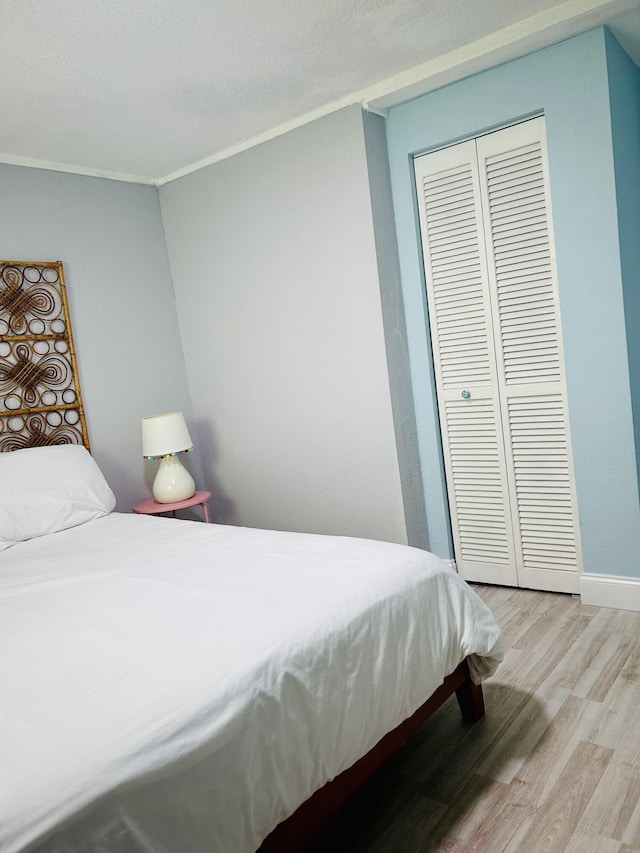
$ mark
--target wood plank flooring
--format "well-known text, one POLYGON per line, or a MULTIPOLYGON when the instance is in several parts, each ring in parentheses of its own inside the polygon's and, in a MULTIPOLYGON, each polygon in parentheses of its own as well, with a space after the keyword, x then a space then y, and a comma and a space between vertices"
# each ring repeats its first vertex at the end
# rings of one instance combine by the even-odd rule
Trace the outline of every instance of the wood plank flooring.
POLYGON ((505 633, 507 655, 497 674, 484 685, 487 714, 477 725, 463 724, 453 696, 419 731, 394 758, 305 848, 305 853, 349 851, 355 853, 411 853, 415 851, 486 851, 490 853, 640 853, 640 613, 583 606, 578 599, 567 595, 475 585, 476 592, 490 605, 505 633))

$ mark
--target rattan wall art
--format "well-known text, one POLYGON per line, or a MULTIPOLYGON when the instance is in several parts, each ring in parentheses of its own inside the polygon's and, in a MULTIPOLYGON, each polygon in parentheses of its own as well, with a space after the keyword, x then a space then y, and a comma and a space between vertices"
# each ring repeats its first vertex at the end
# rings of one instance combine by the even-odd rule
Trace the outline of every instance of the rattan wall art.
POLYGON ((0 452, 52 444, 89 444, 78 376, 62 262, 0 261, 0 452))

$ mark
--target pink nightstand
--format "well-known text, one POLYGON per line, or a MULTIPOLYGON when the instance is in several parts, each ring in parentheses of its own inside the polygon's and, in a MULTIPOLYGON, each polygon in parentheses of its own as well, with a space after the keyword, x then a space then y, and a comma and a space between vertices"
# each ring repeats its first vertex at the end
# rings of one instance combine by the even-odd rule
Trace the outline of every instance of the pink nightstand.
POLYGON ((210 491, 196 491, 193 496, 185 500, 172 503, 160 503, 152 498, 141 501, 137 503, 133 506, 133 512, 140 514, 157 514, 171 511, 176 518, 176 510, 184 509, 193 506, 198 505, 202 506, 205 523, 210 521, 207 505, 207 501, 212 497, 210 491))

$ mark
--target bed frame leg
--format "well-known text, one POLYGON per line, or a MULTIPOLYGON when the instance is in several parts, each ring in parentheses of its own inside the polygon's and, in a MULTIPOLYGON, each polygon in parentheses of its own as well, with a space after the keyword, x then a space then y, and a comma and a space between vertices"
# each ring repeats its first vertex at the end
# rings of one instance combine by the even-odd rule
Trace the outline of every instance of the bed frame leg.
POLYGON ((456 690, 456 695, 457 699, 463 719, 467 722, 476 722, 484 715, 485 711, 483 694, 481 685, 474 685, 469 679, 456 690))

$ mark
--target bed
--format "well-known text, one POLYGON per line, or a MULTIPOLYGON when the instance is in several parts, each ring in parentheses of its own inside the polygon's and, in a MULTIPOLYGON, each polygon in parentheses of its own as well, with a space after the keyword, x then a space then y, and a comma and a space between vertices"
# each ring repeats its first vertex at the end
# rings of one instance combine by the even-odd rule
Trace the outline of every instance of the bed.
POLYGON ((435 705, 456 690, 471 716, 482 712, 479 682, 493 673, 502 655, 502 635, 488 608, 447 564, 431 554, 405 546, 360 539, 259 530, 115 513, 112 493, 88 452, 79 445, 20 450, 0 458, 0 850, 60 853, 139 851, 237 853, 292 849, 302 838, 295 819, 307 826, 327 813, 327 792, 341 782, 344 795, 435 705))

